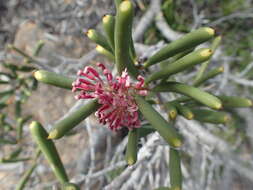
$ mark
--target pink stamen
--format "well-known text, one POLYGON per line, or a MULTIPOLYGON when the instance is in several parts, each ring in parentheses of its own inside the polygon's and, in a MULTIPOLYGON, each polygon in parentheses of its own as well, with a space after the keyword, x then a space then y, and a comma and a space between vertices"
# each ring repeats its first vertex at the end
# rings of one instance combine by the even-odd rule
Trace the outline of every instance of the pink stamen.
POLYGON ((94 85, 92 83, 87 80, 80 78, 76 80, 81 83, 83 83, 89 85, 94 85))
POLYGON ((138 115, 138 108, 133 96, 134 94, 138 94, 143 96, 147 96, 147 90, 144 86, 144 79, 141 75, 137 77, 138 82, 134 83, 131 80, 127 70, 123 71, 121 76, 114 78, 109 70, 101 63, 97 63, 97 65, 101 70, 103 75, 107 80, 107 82, 103 81, 101 75, 92 67, 85 67, 84 71, 78 71, 78 76, 81 76, 71 85, 73 86, 72 91, 75 92, 78 88, 80 94, 74 97, 77 99, 85 99, 98 98, 98 103, 102 105, 95 114, 99 118, 99 122, 103 124, 108 124, 109 128, 114 131, 118 130, 124 127, 131 129, 140 127, 140 121, 138 115))
POLYGON ((93 68, 89 66, 87 67, 85 67, 84 72, 88 74, 91 73, 97 78, 100 80, 101 80, 97 71, 93 68))
POLYGON ((138 81, 139 79, 139 82, 137 82, 136 87, 138 89, 142 87, 143 87, 144 83, 144 78, 143 77, 139 75, 137 78, 138 81))

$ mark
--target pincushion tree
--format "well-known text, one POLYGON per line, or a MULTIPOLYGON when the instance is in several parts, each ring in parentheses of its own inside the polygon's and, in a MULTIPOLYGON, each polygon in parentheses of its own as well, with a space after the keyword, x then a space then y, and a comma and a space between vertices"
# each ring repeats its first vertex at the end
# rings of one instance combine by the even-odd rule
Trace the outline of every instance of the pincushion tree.
POLYGON ((129 0, 115 0, 116 10, 116 15, 105 15, 102 20, 104 34, 92 29, 88 30, 86 34, 88 38, 97 44, 97 51, 109 58, 117 71, 115 75, 102 63, 97 63, 97 68, 88 66, 77 72, 77 79, 72 78, 43 70, 39 70, 34 73, 34 77, 40 82, 71 90, 76 99, 92 99, 88 103, 56 123, 48 133, 43 128, 41 124, 34 121, 31 125, 31 132, 35 140, 60 182, 67 189, 78 189, 74 184, 70 184, 65 170, 52 140, 58 139, 63 137, 82 121, 94 113, 100 123, 106 126, 115 133, 125 127, 128 131, 128 143, 125 157, 128 165, 134 165, 138 160, 138 142, 141 137, 146 136, 151 132, 157 132, 167 142, 170 149, 169 173, 171 186, 165 188, 177 190, 182 189, 181 158, 181 147, 184 142, 179 130, 173 124, 177 116, 182 116, 190 120, 218 124, 225 124, 230 121, 229 114, 222 109, 227 108, 251 107, 253 103, 249 99, 231 96, 217 96, 209 92, 202 90, 199 86, 207 81, 223 72, 223 67, 218 67, 208 72, 207 70, 210 60, 221 40, 214 29, 207 27, 199 28, 168 44, 152 55, 146 61, 141 61, 136 53, 132 37, 132 25, 134 17, 134 4, 129 0), (173 75, 190 70, 197 65, 201 65, 200 69, 192 79, 192 85, 181 83, 174 80, 173 75), (170 93, 178 93, 181 97, 170 100, 161 97, 161 93, 166 95, 170 93), (212 40, 211 48, 198 48, 199 44, 212 40), (152 128, 147 134, 143 121, 148 122, 152 128), (168 114, 168 118, 158 111, 157 107, 168 114), (160 65, 159 70, 153 70, 154 65, 160 65))

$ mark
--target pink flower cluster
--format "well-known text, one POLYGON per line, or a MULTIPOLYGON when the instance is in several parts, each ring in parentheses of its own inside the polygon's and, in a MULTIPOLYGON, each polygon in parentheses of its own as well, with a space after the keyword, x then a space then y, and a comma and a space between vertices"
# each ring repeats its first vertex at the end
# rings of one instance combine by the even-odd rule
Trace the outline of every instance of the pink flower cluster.
POLYGON ((129 75, 125 69, 121 76, 114 78, 111 72, 101 63, 97 63, 97 65, 102 71, 103 75, 100 75, 93 67, 89 66, 85 67, 84 70, 79 70, 77 74, 80 77, 71 85, 73 86, 72 90, 73 92, 78 91, 80 94, 75 97, 78 99, 89 99, 96 98, 98 99, 98 103, 102 105, 95 114, 99 118, 99 122, 104 124, 108 124, 110 129, 115 131, 124 127, 128 127, 131 131, 131 129, 140 127, 140 121, 138 115, 138 108, 133 96, 133 95, 138 94, 143 96, 147 95, 147 90, 144 86, 144 79, 142 76, 138 76, 137 79, 138 81, 134 83, 131 80, 129 75))

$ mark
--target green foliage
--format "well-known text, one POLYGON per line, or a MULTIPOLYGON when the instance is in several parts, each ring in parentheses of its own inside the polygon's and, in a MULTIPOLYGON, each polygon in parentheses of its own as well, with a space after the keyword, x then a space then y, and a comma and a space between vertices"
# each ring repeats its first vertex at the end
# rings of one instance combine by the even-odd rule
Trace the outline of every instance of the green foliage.
POLYGON ((52 85, 62 88, 68 89, 72 89, 72 84, 74 80, 74 79, 69 78, 52 72, 50 72, 43 70, 39 70, 34 73, 34 76, 37 81, 52 85))
MULTIPOLYGON (((220 36, 217 37, 214 29, 207 27, 203 27, 188 33, 182 37, 170 43, 148 58, 144 63, 136 64, 137 57, 132 36, 132 25, 134 17, 134 5, 132 1, 128 0, 115 0, 116 16, 106 15, 103 19, 103 28, 105 35, 91 28, 87 33, 88 38, 97 44, 97 51, 113 61, 120 76, 126 68, 133 78, 137 78, 139 73, 143 73, 145 80, 145 87, 152 95, 146 97, 142 97, 133 93, 133 97, 143 118, 148 122, 147 126, 129 131, 128 138, 128 143, 125 157, 128 165, 132 165, 137 162, 138 142, 139 138, 144 137, 153 132, 157 131, 170 147, 170 157, 169 168, 171 187, 163 187, 167 189, 181 190, 182 186, 181 157, 178 150, 172 148, 177 148, 182 146, 183 142, 181 135, 173 125, 173 122, 166 121, 163 117, 154 107, 158 106, 168 112, 169 119, 174 121, 178 115, 201 122, 217 124, 227 124, 230 119, 228 112, 218 111, 212 111, 223 109, 228 110, 232 108, 245 107, 253 106, 251 100, 239 97, 225 96, 215 96, 198 88, 201 84, 223 72, 223 67, 217 67, 212 70, 207 72, 211 57, 221 40, 220 36), (170 76, 187 70, 196 66, 198 64, 202 65, 190 82, 194 85, 192 86, 177 82, 168 81, 170 76), (166 103, 164 105, 160 93, 177 93, 184 96, 182 96, 166 103), (198 48, 198 46, 212 39, 214 40, 210 48, 198 48), (160 64, 161 70, 150 72, 149 67, 155 64, 160 64), (161 102, 152 101, 153 98, 158 98, 161 102)), ((69 181, 62 163, 52 140, 49 139, 57 139, 62 137, 78 124, 97 110, 100 106, 99 101, 95 99, 63 119, 57 122, 53 128, 48 134, 39 123, 35 122, 31 123, 31 132, 35 141, 53 169, 56 176, 63 185, 65 189, 74 189, 79 188, 74 185, 65 183, 69 181)), ((179 18, 178 12, 181 1, 164 0, 162 8, 165 18, 169 25, 176 30, 188 31, 188 27, 185 22, 192 19, 186 13, 182 13, 179 18)), ((38 70, 34 75, 37 80, 44 83, 68 89, 72 88, 73 79, 45 71, 38 70)), ((35 69, 31 66, 24 66, 20 67, 10 63, 5 63, 4 66, 10 70, 10 73, 0 73, 0 75, 5 76, 7 80, 0 80, 0 85, 6 85, 13 78, 17 78, 19 86, 29 86, 25 79, 17 77, 17 72, 29 72, 35 69)), ((161 39, 155 26, 153 23, 144 36, 144 42, 148 44, 156 42, 161 39)), ((252 40, 245 43, 240 50, 228 49, 227 54, 238 54, 245 58, 247 65, 251 58, 248 52, 242 49, 253 44, 252 40)), ((226 1, 227 6, 221 8, 225 15, 241 8, 235 3, 242 3, 241 0, 235 0, 231 1, 226 1)), ((18 139, 22 138, 22 127, 24 120, 21 116, 20 106, 21 100, 16 103, 16 115, 18 119, 18 139)), ((33 57, 30 57, 11 45, 11 48, 29 60, 29 62, 36 61, 33 57)), ((112 178, 121 173, 125 168, 121 168, 107 174, 112 178)), ((0 92, 3 98, 15 92, 15 88, 10 91, 6 91, 0 92)), ((3 115, 1 121, 7 129, 12 130, 12 126, 7 127, 5 121, 3 115)), ((0 105, 3 109, 7 106, 6 101, 2 101, 0 105)), ((10 142, 15 144, 17 141, 2 140, 3 143, 10 142)), ((24 91, 24 95, 29 96, 29 91, 24 91)), ((203 2, 197 1, 197 6, 203 2)), ((231 36, 236 35, 231 32, 231 36)), ((208 5, 212 2, 207 1, 208 5)), ((232 43, 236 43, 234 39, 232 43)))
POLYGON ((128 143, 126 153, 126 160, 128 164, 129 165, 133 165, 137 161, 138 145, 138 141, 139 135, 138 133, 139 129, 132 129, 134 130, 130 130, 128 134, 128 143))
POLYGON ((166 82, 168 83, 163 83, 155 87, 153 90, 157 92, 175 92, 180 93, 186 95, 199 102, 211 108, 216 109, 221 109, 222 107, 222 103, 218 98, 213 95, 203 91, 197 88, 183 84, 175 82, 166 82))
POLYGON ((49 134, 48 138, 51 139, 58 139, 62 137, 77 125, 86 118, 97 110, 100 106, 100 104, 98 104, 97 100, 93 100, 88 103, 75 111, 68 116, 57 122, 50 131, 49 134))
POLYGON ((180 152, 178 150, 171 148, 170 147, 169 158, 169 170, 170 176, 171 190, 181 190, 182 188, 182 180, 181 163, 181 159, 180 152))
POLYGON ((115 33, 114 37, 115 45, 115 55, 116 67, 119 74, 120 75, 125 68, 127 68, 129 72, 133 77, 137 77, 138 73, 138 69, 134 66, 133 57, 133 47, 131 46, 132 40, 132 24, 133 20, 134 12, 133 4, 128 0, 122 2, 119 6, 116 16, 115 27, 115 33))
POLYGON ((224 0, 222 1, 221 2, 221 7, 224 15, 228 15, 243 8, 244 0, 224 0))
POLYGON ((147 77, 147 78, 145 81, 147 84, 153 81, 161 79, 166 79, 170 76, 190 68, 207 60, 211 57, 212 53, 213 52, 209 49, 205 48, 202 48, 200 49, 188 54, 174 62, 167 65, 166 67, 159 71, 154 73, 147 77))
POLYGON ((55 146, 52 140, 50 139, 48 139, 48 134, 41 124, 35 121, 33 121, 30 125, 30 131, 33 139, 36 143, 48 162, 57 179, 61 182, 59 183, 65 184, 67 181, 68 183, 68 177, 59 155, 55 146))
POLYGON ((38 149, 36 153, 34 160, 33 158, 33 163, 30 167, 23 175, 19 181, 16 187, 15 186, 15 190, 21 190, 25 188, 25 186, 27 183, 32 174, 36 168, 37 166, 37 159, 39 158, 41 151, 38 149))
POLYGON ((35 158, 29 157, 23 155, 26 151, 24 148, 24 138, 23 132, 25 127, 32 117, 31 115, 25 115, 23 109, 23 104, 28 100, 31 95, 37 88, 38 84, 37 80, 33 76, 33 71, 38 68, 32 64, 36 62, 36 56, 38 56, 45 42, 39 41, 35 48, 32 56, 30 56, 18 48, 12 45, 9 45, 8 48, 22 56, 25 59, 21 62, 17 62, 15 58, 10 62, 5 61, 1 62, 2 72, 0 72, 0 83, 1 87, 0 94, 0 141, 1 146, 5 146, 9 147, 12 151, 0 158, 2 164, 7 163, 25 162, 33 159, 33 162, 29 169, 25 172, 16 187, 16 190, 22 190, 25 186, 34 170, 35 170, 37 164, 36 161, 39 155, 37 152, 35 158), (8 110, 14 110, 14 116, 10 114, 8 110))
POLYGON ((215 32, 212 28, 204 27, 187 34, 179 39, 174 41, 163 48, 149 58, 144 65, 146 68, 152 65, 169 58, 179 53, 197 46, 198 45, 208 40, 214 36, 215 32))
POLYGON ((138 105, 140 111, 143 115, 150 123, 159 133, 164 139, 167 142, 173 147, 180 147, 182 144, 181 136, 178 133, 175 128, 162 117, 152 106, 141 97, 140 96, 136 96, 135 99, 138 105))

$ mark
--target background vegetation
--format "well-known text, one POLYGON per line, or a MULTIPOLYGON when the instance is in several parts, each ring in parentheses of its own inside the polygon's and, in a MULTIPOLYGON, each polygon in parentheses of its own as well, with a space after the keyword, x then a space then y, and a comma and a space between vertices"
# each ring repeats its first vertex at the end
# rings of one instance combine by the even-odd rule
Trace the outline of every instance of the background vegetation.
MULTIPOLYGON (((94 28, 101 30, 100 21, 105 13, 114 13, 113 1, 109 0, 94 1, 80 0, 60 0, 52 1, 13 0, 9 1, 0 1, 0 132, 0 155, 1 159, 0 170, 0 189, 14 189, 21 177, 36 162, 37 166, 26 186, 27 189, 51 189, 59 186, 43 157, 36 157, 36 148, 31 138, 28 127, 29 122, 33 119, 40 121, 47 129, 65 114, 84 103, 75 101, 71 92, 44 85, 38 85, 32 74, 32 70, 40 68, 75 77, 76 71, 88 64, 93 64, 97 61, 109 63, 107 59, 97 53, 94 44, 90 42, 84 34, 87 29, 94 28)), ((247 97, 252 99, 253 75, 253 2, 249 0, 165 0, 161 1, 135 0, 134 36, 137 53, 143 58, 179 36, 202 26, 209 26, 215 28, 218 33, 222 35, 222 43, 213 57, 210 69, 217 66, 224 66, 224 73, 210 82, 206 88, 214 90, 217 94, 221 94, 247 97)), ((73 182, 80 184, 83 189, 152 189, 169 184, 168 177, 168 150, 155 135, 141 141, 142 154, 139 164, 125 170, 124 155, 126 144, 125 132, 112 133, 98 124, 95 118, 91 117, 84 122, 68 137, 57 142, 56 144, 65 166, 73 182)), ((176 125, 185 137, 183 161, 184 189, 220 189, 249 190, 253 188, 253 169, 252 156, 253 146, 252 109, 241 109, 235 111, 229 110, 234 121, 225 126, 210 125, 178 119, 176 125)), ((177 80, 190 83, 189 79, 195 74, 195 69, 178 76, 177 80)))

